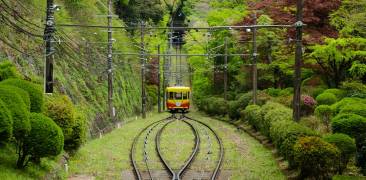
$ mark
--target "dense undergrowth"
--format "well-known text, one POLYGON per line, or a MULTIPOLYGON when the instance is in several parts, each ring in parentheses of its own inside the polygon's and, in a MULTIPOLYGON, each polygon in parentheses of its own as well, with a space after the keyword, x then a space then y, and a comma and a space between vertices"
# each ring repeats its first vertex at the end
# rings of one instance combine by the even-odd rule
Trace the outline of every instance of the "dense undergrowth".
MULTIPOLYGON (((251 56, 252 50, 252 34, 250 30, 237 31, 233 30, 213 30, 194 32, 187 32, 185 49, 189 53, 224 53, 224 38, 228 39, 228 53, 248 53, 248 56, 238 57, 229 57, 227 69, 228 75, 228 100, 224 100, 224 74, 225 70, 224 59, 220 57, 205 58, 199 57, 190 57, 189 62, 193 69, 193 97, 196 107, 210 115, 227 117, 232 120, 241 120, 247 122, 263 135, 268 137, 280 153, 289 163, 289 169, 297 170, 299 178, 307 178, 326 179, 338 174, 365 174, 365 129, 365 105, 366 91, 365 78, 366 48, 364 30, 359 29, 362 25, 362 12, 358 10, 366 7, 365 2, 346 0, 348 1, 324 3, 322 14, 306 14, 319 11, 318 6, 312 6, 310 1, 305 3, 305 20, 308 25, 304 35, 305 53, 302 71, 301 122, 295 122, 292 118, 293 78, 294 56, 293 31, 281 29, 259 29, 257 33, 258 59, 258 85, 257 104, 253 105, 251 56), (328 19, 321 24, 316 21, 308 21, 313 16, 328 19), (327 27, 330 31, 318 31, 327 27), (345 15, 347 11, 354 13, 345 15), (359 8, 355 8, 355 3, 359 8)), ((257 10, 257 24, 279 24, 295 22, 294 15, 295 11, 280 9, 295 5, 287 1, 266 1, 250 4, 240 1, 227 0, 223 1, 190 1, 194 7, 188 9, 193 26, 238 24, 253 24, 253 12, 250 8, 257 10), (240 13, 226 13, 230 10, 235 12, 239 9, 240 13)))

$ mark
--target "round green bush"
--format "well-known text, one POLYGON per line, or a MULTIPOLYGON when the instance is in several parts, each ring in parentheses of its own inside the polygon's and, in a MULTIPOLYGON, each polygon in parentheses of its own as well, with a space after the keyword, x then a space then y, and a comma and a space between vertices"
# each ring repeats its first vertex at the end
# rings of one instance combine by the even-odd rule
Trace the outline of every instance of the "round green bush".
POLYGON ((250 125, 251 125, 257 130, 261 129, 260 128, 259 123, 260 125, 260 121, 262 121, 261 114, 261 107, 257 105, 248 105, 245 109, 242 114, 243 115, 242 119, 244 119, 248 121, 250 125))
POLYGON ((5 86, 1 86, 0 89, 0 98, 4 103, 10 112, 13 119, 13 133, 14 137, 18 140, 20 140, 30 131, 31 125, 30 127, 29 116, 29 111, 26 106, 26 105, 21 97, 13 88, 9 88, 9 89, 5 86))
POLYGON ((339 150, 341 154, 340 153, 340 158, 338 170, 339 174, 342 174, 345 168, 346 168, 350 158, 356 153, 356 147, 355 140, 353 139, 349 136, 345 134, 337 133, 336 134, 332 134, 326 135, 322 139, 329 143, 335 145, 339 150))
POLYGON ((356 114, 361 116, 366 117, 366 104, 360 103, 357 103, 353 104, 346 106, 341 109, 340 114, 356 114))
POLYGON ((240 118, 240 113, 238 111, 240 108, 240 102, 235 100, 233 101, 229 101, 228 104, 228 112, 230 119, 231 119, 235 120, 240 118))
POLYGON ((207 106, 208 108, 206 112, 211 115, 225 115, 227 112, 227 104, 224 98, 216 97, 211 97, 207 99, 209 103, 207 106))
POLYGON ((361 134, 366 132, 366 118, 359 115, 353 114, 340 114, 333 118, 331 122, 332 129, 334 133, 341 133, 349 135, 357 140, 357 139, 361 134))
POLYGON ((319 105, 331 105, 337 102, 337 98, 334 94, 330 93, 325 93, 325 92, 321 94, 316 97, 316 100, 319 105))
POLYGON ((294 161, 298 164, 301 171, 300 176, 303 179, 307 178, 324 179, 330 179, 335 172, 336 166, 334 162, 338 160, 340 156, 340 152, 335 146, 331 144, 326 142, 318 137, 303 137, 299 139, 293 147, 294 151, 294 161))
POLYGON ((2 100, 0 100, 0 143, 3 143, 9 140, 12 136, 13 126, 13 122, 12 117, 10 112, 2 100))
POLYGON ((311 96, 315 98, 319 95, 323 93, 325 90, 325 89, 321 87, 318 87, 312 90, 314 91, 311 92, 311 96))
POLYGON ((366 85, 361 82, 349 81, 351 82, 343 82, 341 88, 346 92, 346 96, 349 97, 353 97, 366 98, 366 85))
POLYGON ((86 118, 82 113, 78 112, 75 117, 76 124, 75 125, 73 128, 72 134, 72 138, 68 139, 65 143, 65 149, 69 151, 74 152, 84 143, 86 142, 87 125, 86 118))
POLYGON ((6 85, 0 85, 0 88, 3 88, 11 90, 14 92, 15 92, 20 95, 20 96, 25 104, 28 111, 30 111, 30 98, 28 93, 22 89, 19 88, 14 86, 6 85))
POLYGON ((282 106, 278 106, 277 108, 269 110, 265 115, 261 124, 261 131, 264 135, 269 136, 270 132, 270 127, 274 124, 279 121, 286 120, 291 121, 292 119, 292 110, 288 108, 282 106))
POLYGON ((19 157, 18 162, 18 167, 24 167, 25 163, 22 159, 26 158, 28 155, 30 159, 35 162, 39 162, 40 158, 45 157, 55 156, 61 153, 64 143, 64 137, 61 128, 51 119, 41 114, 35 113, 31 113, 30 120, 32 128, 29 134, 26 138, 24 142, 23 149, 22 149, 24 153, 23 156, 19 157))
POLYGON ((332 108, 330 107, 332 106, 326 105, 319 105, 321 106, 317 106, 315 110, 315 115, 323 121, 325 125, 329 128, 330 120, 333 116, 334 113, 332 108))
MULTIPOLYGON (((72 138, 73 127, 74 127, 76 123, 75 116, 75 111, 74 106, 70 99, 67 96, 63 95, 57 95, 47 98, 45 105, 45 115, 51 118, 62 130, 64 135, 65 141, 66 142, 67 141, 72 138)), ((68 146, 65 142, 65 148, 68 146)))
POLYGON ((30 111, 33 112, 42 112, 43 102, 43 98, 44 100, 42 89, 41 87, 37 85, 32 83, 25 80, 17 79, 8 79, 6 80, 1 82, 1 84, 10 85, 15 86, 24 90, 29 93, 30 102, 31 106, 30 111))
POLYGON ((269 95, 273 97, 277 97, 280 96, 281 90, 281 89, 272 88, 268 88, 268 89, 264 91, 269 95))
POLYGON ((296 167, 296 163, 294 161, 294 157, 293 146, 300 137, 309 136, 317 136, 317 133, 308 128, 307 127, 295 122, 291 120, 283 120, 275 123, 271 126, 270 131, 270 138, 279 151, 279 153, 287 159, 289 163, 290 168, 294 168, 296 167))
POLYGON ((323 92, 324 93, 329 93, 334 94, 337 98, 339 100, 343 98, 344 98, 345 94, 345 91, 344 91, 340 89, 328 89, 323 92))
POLYGON ((6 79, 13 78, 19 78, 21 77, 20 73, 19 73, 14 65, 9 61, 5 61, 1 63, 0 64, 0 81, 2 81, 6 79))
POLYGON ((345 98, 340 101, 339 101, 331 106, 334 111, 336 114, 340 112, 344 107, 354 104, 362 104, 366 105, 366 100, 359 98, 351 98, 347 97, 345 98))

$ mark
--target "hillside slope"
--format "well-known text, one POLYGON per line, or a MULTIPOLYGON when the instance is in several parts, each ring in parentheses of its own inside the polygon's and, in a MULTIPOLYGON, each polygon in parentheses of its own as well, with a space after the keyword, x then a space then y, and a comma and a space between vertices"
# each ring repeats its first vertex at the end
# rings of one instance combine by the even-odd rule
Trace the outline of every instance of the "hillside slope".
MULTIPOLYGON (((106 52, 107 32, 105 29, 85 28, 66 28, 57 26, 56 39, 55 72, 56 89, 57 93, 67 94, 79 108, 87 114, 90 120, 89 126, 93 129, 102 129, 108 126, 111 122, 106 118, 107 100, 107 88, 106 73, 107 64, 106 52)), ((0 62, 9 59, 15 64, 25 77, 40 84, 43 83, 44 57, 44 53, 43 33, 46 4, 45 0, 16 1, 8 0, 4 0, 0 2, 1 15, 0 22, 5 25, 0 26, 0 62)), ((118 120, 122 120, 127 117, 139 112, 140 94, 139 76, 138 72, 139 64, 139 60, 131 57, 123 57, 115 55, 114 60, 114 104, 116 108, 118 120)), ((65 24, 82 24, 105 25, 106 21, 107 8, 103 1, 97 0, 80 0, 76 1, 68 0, 59 0, 55 2, 61 6, 61 10, 56 12, 56 25, 65 24)), ((133 38, 129 37, 124 30, 115 30, 112 35, 115 40, 114 47, 114 52, 135 52, 133 45, 133 38)), ((113 21, 114 26, 120 26, 124 24, 116 17, 113 21)))

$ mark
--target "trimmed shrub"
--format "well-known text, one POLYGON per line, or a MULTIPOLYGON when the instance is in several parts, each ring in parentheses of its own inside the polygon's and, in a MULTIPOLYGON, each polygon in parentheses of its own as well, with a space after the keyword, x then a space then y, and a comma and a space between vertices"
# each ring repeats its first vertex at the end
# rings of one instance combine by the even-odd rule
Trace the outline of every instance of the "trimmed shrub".
POLYGON ((66 149, 72 152, 72 153, 76 151, 75 150, 79 149, 81 145, 85 143, 86 141, 87 126, 86 117, 81 113, 76 113, 75 119, 76 123, 74 127, 73 128, 72 134, 72 138, 68 139, 65 143, 68 146, 64 148, 66 149))
POLYGON ((355 114, 340 114, 333 118, 331 122, 332 129, 334 133, 341 133, 349 135, 357 140, 359 136, 363 133, 366 133, 366 118, 355 114))
MULTIPOLYGON (((257 105, 260 105, 261 106, 265 104, 266 102, 271 100, 272 99, 271 96, 270 97, 267 93, 260 91, 259 93, 258 91, 257 98, 257 105)), ((253 98, 252 96, 248 104, 247 105, 249 104, 253 104, 253 98)))
POLYGON ((366 98, 366 85, 359 82, 352 81, 350 82, 344 82, 342 85, 341 89, 344 90, 347 97, 351 97, 366 98))
POLYGON ((264 105, 261 107, 261 115, 263 118, 266 114, 268 112, 273 109, 275 109, 279 107, 284 107, 283 105, 278 103, 269 101, 270 102, 268 102, 264 105))
POLYGON ((278 106, 277 108, 269 110, 265 115, 261 124, 261 128, 260 129, 263 134, 267 136, 269 136, 270 132, 270 128, 271 126, 279 121, 291 121, 292 119, 292 110, 288 108, 282 106, 278 106))
POLYGON ((296 163, 294 161, 293 145, 295 144, 298 139, 298 138, 306 136, 317 136, 317 133, 306 127, 291 120, 282 120, 284 121, 279 121, 273 124, 270 129, 270 137, 274 144, 277 148, 278 149, 280 154, 284 156, 289 162, 290 169, 296 167, 296 163))
POLYGON ((0 81, 2 81, 6 79, 13 78, 19 78, 21 77, 20 73, 19 73, 14 65, 9 61, 5 61, 1 63, 0 64, 0 81))
POLYGON ((345 91, 344 91, 340 89, 328 89, 323 92, 324 93, 330 93, 334 94, 337 98, 339 100, 345 97, 345 91))
POLYGON ((331 106, 334 111, 336 114, 340 112, 343 108, 352 104, 358 104, 362 105, 360 104, 366 105, 366 101, 365 99, 357 98, 351 98, 347 97, 336 103, 331 106))
POLYGON ((315 131, 320 132, 328 132, 328 130, 324 124, 323 125, 322 120, 314 116, 305 116, 307 117, 302 117, 299 123, 302 125, 303 125, 315 131), (326 129, 327 131, 324 130, 326 129))
POLYGON ((334 94, 330 93, 323 93, 319 95, 316 98, 317 103, 320 105, 331 105, 337 102, 337 98, 334 94))
POLYGON ((277 97, 281 95, 280 94, 282 90, 280 89, 273 88, 269 88, 264 91, 269 95, 273 97, 277 97))
POLYGON ((350 158, 356 153, 356 147, 355 140, 353 139, 349 136, 345 134, 337 133, 335 134, 330 134, 323 137, 323 140, 336 146, 339 150, 341 154, 340 153, 340 158, 338 168, 338 173, 341 174, 343 173, 344 169, 346 169, 348 163, 350 158))
POLYGON ((356 114, 361 116, 366 117, 366 104, 358 103, 357 104, 353 104, 343 107, 339 113, 342 114, 356 114))
POLYGON ((328 179, 335 173, 336 165, 334 161, 338 160, 340 156, 340 152, 335 146, 331 144, 326 142, 318 137, 301 137, 296 143, 293 147, 294 151, 294 161, 298 164, 301 171, 300 176, 302 178, 328 179))
MULTIPOLYGON (((249 104, 253 98, 253 94, 252 92, 248 92, 244 94, 239 97, 238 100, 240 107, 240 109, 244 109, 248 104, 249 106, 249 104)), ((240 112, 239 110, 238 112, 240 112)))
POLYGON ((215 97, 211 97, 209 98, 208 99, 209 103, 208 106, 207 113, 211 115, 225 115, 227 112, 227 104, 224 98, 215 97))
POLYGON ((75 110, 73 104, 70 99, 66 96, 65 95, 61 95, 59 96, 54 96, 47 99, 44 113, 49 117, 61 128, 64 135, 65 143, 65 150, 70 150, 69 146, 74 146, 67 143, 71 141, 72 141, 73 135, 73 129, 76 125, 75 114, 75 110))
POLYGON ((61 153, 63 147, 64 139, 63 134, 60 127, 58 127, 56 123, 49 118, 41 114, 33 113, 30 116, 30 120, 32 128, 29 134, 24 141, 21 153, 18 159, 17 166, 20 168, 24 168, 27 164, 26 158, 28 158, 32 161, 36 163, 40 162, 40 158, 45 157, 55 156, 61 153))
POLYGON ((230 119, 234 119, 233 120, 239 119, 240 115, 240 113, 238 113, 238 109, 240 108, 240 104, 239 101, 229 101, 228 104, 228 112, 230 119))
POLYGON ((26 105, 21 97, 14 88, 9 88, 9 89, 5 86, 1 86, 0 89, 0 98, 4 103, 10 112, 13 119, 13 133, 14 137, 18 140, 20 140, 30 131, 31 125, 30 127, 29 116, 29 112, 26 106, 26 105))
POLYGON ((328 129, 329 131, 330 120, 333 116, 334 113, 332 108, 330 107, 332 106, 326 105, 322 105, 318 106, 315 110, 315 115, 322 120, 325 125, 326 125, 328 129))
POLYGON ((22 89, 19 88, 14 86, 6 85, 0 85, 0 88, 3 88, 8 89, 19 94, 25 104, 28 111, 30 111, 30 98, 28 93, 22 89))
POLYGON ((314 91, 311 92, 311 96, 315 98, 319 95, 323 93, 325 90, 325 88, 319 87, 316 88, 312 90, 314 91))
POLYGON ((257 105, 248 105, 245 109, 242 114, 243 115, 242 119, 244 119, 248 121, 256 130, 259 130, 260 128, 259 123, 260 125, 260 121, 262 121, 261 114, 261 107, 257 105))
POLYGON ((9 140, 12 136, 13 126, 13 122, 12 117, 10 112, 2 100, 0 100, 0 144, 9 140))
POLYGON ((43 102, 43 95, 42 88, 39 86, 28 81, 19 79, 8 79, 6 80, 1 82, 1 84, 3 84, 15 86, 24 90, 27 92, 28 92, 30 100, 30 106, 31 104, 30 111, 33 112, 42 112, 43 102))

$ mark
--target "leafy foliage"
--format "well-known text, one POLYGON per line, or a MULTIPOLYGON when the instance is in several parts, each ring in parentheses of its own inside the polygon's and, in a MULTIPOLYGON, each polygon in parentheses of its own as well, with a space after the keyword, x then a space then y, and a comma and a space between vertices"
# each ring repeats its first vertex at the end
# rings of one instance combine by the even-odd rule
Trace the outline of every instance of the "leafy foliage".
POLYGON ((164 13, 161 4, 162 3, 158 0, 129 0, 127 4, 124 0, 117 0, 119 1, 115 1, 116 9, 118 15, 127 23, 135 23, 141 21, 148 21, 152 20, 154 23, 158 23, 163 17, 164 13), (145 8, 148 7, 150 8, 145 8))
POLYGON ((30 116, 30 120, 32 128, 29 134, 26 138, 23 145, 18 159, 17 165, 19 168, 23 168, 28 165, 26 164, 30 161, 38 163, 40 162, 40 158, 44 157, 55 156, 61 153, 63 146, 64 137, 61 128, 57 126, 55 122, 51 119, 41 114, 33 113, 30 116))
POLYGON ((20 73, 19 73, 14 65, 9 61, 5 61, 0 63, 0 81, 11 78, 19 78, 21 77, 20 73))
POLYGON ((316 97, 316 100, 319 105, 331 105, 337 102, 337 97, 332 93, 325 93, 325 92, 321 94, 316 97))
POLYGON ((8 79, 6 80, 1 82, 1 84, 9 85, 17 87, 24 90, 25 91, 29 94, 30 102, 30 111, 33 112, 41 112, 43 107, 44 100, 43 99, 43 93, 40 86, 37 85, 28 81, 19 79, 8 79))
POLYGON ((63 95, 56 95, 56 96, 48 98, 45 105, 45 113, 48 117, 52 118, 55 123, 61 128, 64 136, 64 149, 71 152, 77 150, 84 141, 85 143, 86 129, 85 117, 77 112, 72 102, 67 96, 63 95))
POLYGON ((2 100, 0 100, 0 144, 8 141, 12 136, 13 126, 13 122, 12 117, 10 112, 2 100))
POLYGON ((331 19, 330 23, 337 28, 342 36, 345 37, 351 37, 349 36, 358 37, 366 37, 366 31, 364 27, 366 26, 365 21, 366 23, 366 1, 364 0, 342 0, 342 3, 339 9, 335 11, 330 15, 331 19))
POLYGON ((295 160, 299 165, 301 171, 300 178, 319 178, 326 179, 331 177, 335 173, 334 170, 336 167, 336 165, 333 161, 339 159, 340 154, 339 150, 332 145, 326 142, 318 137, 303 137, 298 140, 294 146, 294 152, 295 160))
POLYGON ((338 133, 348 134, 349 135, 357 140, 362 134, 366 132, 366 118, 355 114, 340 114, 333 118, 331 122, 333 132, 338 133))
POLYGON ((321 106, 317 106, 315 110, 315 115, 321 119, 327 127, 329 131, 329 129, 330 121, 334 114, 334 112, 332 108, 330 107, 332 106, 326 105, 319 105, 321 106))
POLYGON ((355 153, 356 151, 356 147, 355 140, 348 136, 349 135, 338 133, 334 134, 330 134, 323 137, 323 140, 336 146, 339 150, 341 154, 340 153, 340 158, 338 168, 338 173, 341 174, 342 174, 344 170, 345 170, 350 159, 355 153))
POLYGON ((0 98, 4 103, 10 112, 13 119, 13 133, 14 137, 18 140, 22 140, 23 137, 29 132, 31 128, 29 120, 29 111, 26 106, 26 105, 20 95, 20 93, 17 93, 15 89, 11 88, 7 88, 7 86, 1 86, 0 89, 0 98))
POLYGON ((339 87, 340 83, 346 79, 348 71, 351 67, 354 61, 359 60, 357 61, 366 62, 366 39, 362 38, 339 38, 337 39, 326 39, 325 44, 323 45, 316 45, 312 48, 315 50, 311 53, 311 57, 314 58, 315 62, 321 67, 322 71, 318 72, 323 75, 329 87, 339 87))
POLYGON ((261 120, 262 120, 260 112, 261 112, 261 107, 257 105, 248 105, 245 109, 242 114, 242 119, 246 120, 257 130, 261 129, 260 128, 261 120))

